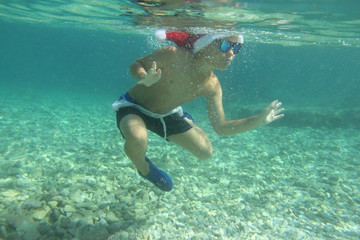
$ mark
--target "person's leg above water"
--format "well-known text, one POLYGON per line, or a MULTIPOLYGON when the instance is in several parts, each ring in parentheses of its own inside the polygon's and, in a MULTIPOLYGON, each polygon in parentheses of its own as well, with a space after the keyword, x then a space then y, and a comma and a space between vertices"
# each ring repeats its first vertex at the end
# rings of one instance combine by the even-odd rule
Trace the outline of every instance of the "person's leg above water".
POLYGON ((150 160, 145 157, 146 152, 148 143, 148 138, 147 129, 145 124, 143 120, 138 116, 134 114, 128 114, 122 118, 119 124, 119 127, 126 141, 124 146, 125 152, 134 164, 138 171, 141 176, 150 181, 163 191, 171 191, 173 187, 173 183, 169 175, 163 171, 159 170, 156 166, 152 164, 150 160))

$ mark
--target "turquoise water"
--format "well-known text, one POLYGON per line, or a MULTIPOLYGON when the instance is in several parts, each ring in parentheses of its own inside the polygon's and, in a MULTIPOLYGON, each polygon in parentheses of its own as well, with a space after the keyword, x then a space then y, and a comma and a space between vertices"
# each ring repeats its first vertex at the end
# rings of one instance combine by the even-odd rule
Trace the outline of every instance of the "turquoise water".
POLYGON ((2 1, 0 5, 0 239, 359 239, 360 167, 360 78, 360 7, 358 1, 238 1, 195 3, 179 1, 75 1, 2 1), (154 29, 185 29, 197 32, 230 31, 243 33, 245 40, 244 48, 225 72, 216 71, 222 85, 224 107, 228 119, 248 117, 255 114, 275 98, 282 101, 286 109, 285 118, 266 126, 235 136, 218 137, 208 122, 204 99, 199 99, 184 106, 194 117, 198 125, 204 129, 213 145, 214 155, 204 163, 176 146, 150 133, 148 155, 160 168, 165 170, 172 176, 175 186, 173 191, 165 194, 141 179, 123 150, 124 141, 117 129, 111 103, 134 84, 127 67, 137 59, 166 44, 157 42, 154 37, 154 29))

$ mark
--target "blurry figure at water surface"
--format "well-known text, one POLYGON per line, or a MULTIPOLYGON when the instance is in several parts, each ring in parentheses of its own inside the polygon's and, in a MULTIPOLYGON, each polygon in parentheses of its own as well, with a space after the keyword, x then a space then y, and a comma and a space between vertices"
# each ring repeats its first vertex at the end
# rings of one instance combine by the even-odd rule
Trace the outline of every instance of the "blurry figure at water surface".
POLYGON ((205 27, 215 29, 228 28, 237 24, 236 22, 230 21, 228 17, 224 19, 211 18, 208 14, 218 16, 218 7, 233 8, 244 8, 247 4, 241 4, 232 0, 132 0, 131 2, 142 8, 146 14, 137 14, 133 16, 135 25, 158 26, 174 27, 178 29, 182 28, 197 27, 205 27))
POLYGON ((128 92, 122 95, 119 100, 113 103, 113 108, 116 113, 117 125, 125 139, 125 152, 137 169, 140 175, 154 184, 163 191, 169 191, 173 189, 173 182, 167 173, 159 169, 145 156, 148 148, 148 129, 167 140, 185 149, 200 159, 208 159, 212 154, 212 146, 205 132, 196 125, 189 114, 182 110, 181 105, 205 95, 209 119, 213 128, 218 135, 223 136, 238 134, 269 123, 283 117, 281 103, 275 100, 257 115, 245 119, 233 120, 227 120, 223 109, 222 98, 222 91, 220 82, 213 70, 225 70, 239 52, 243 44, 243 36, 239 35, 213 34, 191 34, 183 32, 170 32, 163 30, 158 30, 155 36, 160 40, 171 40, 178 46, 165 46, 135 61, 130 67, 130 73, 137 81, 128 92))

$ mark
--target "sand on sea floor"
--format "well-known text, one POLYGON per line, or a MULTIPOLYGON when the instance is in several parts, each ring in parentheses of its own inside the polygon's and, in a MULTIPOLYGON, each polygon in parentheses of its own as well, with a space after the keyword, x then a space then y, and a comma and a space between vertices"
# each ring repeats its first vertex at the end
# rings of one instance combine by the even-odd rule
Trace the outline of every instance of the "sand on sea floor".
POLYGON ((116 128, 115 119, 110 100, 95 96, 55 95, 31 97, 31 91, 27 91, 20 97, 9 94, 1 101, 0 116, 0 238, 30 236, 36 239, 46 239, 52 237, 88 239, 138 239, 360 239, 359 225, 360 183, 360 135, 358 130, 350 128, 323 128, 276 126, 266 126, 236 136, 219 137, 213 132, 206 119, 198 119, 197 123, 207 132, 214 148, 214 154, 209 160, 200 161, 178 147, 164 141, 154 134, 150 134, 148 155, 158 167, 166 171, 172 176, 175 186, 172 192, 165 194, 138 176, 135 169, 123 152, 124 141, 116 128))

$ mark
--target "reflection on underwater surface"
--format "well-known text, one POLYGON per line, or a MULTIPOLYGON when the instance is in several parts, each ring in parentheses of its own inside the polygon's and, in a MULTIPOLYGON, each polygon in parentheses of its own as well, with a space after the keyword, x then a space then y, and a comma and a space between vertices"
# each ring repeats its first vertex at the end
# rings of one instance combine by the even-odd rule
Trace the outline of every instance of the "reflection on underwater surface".
POLYGON ((227 1, 225 5, 212 2, 154 1, 32 1, 1 1, 0 6, 0 139, 0 238, 9 239, 292 239, 359 239, 360 173, 359 103, 360 79, 358 1, 227 1), (275 96, 283 101, 287 110, 285 118, 278 122, 237 136, 220 137, 215 134, 207 119, 204 98, 184 106, 207 133, 214 148, 214 156, 206 162, 200 162, 183 150, 150 133, 149 157, 161 168, 167 170, 176 184, 173 192, 164 194, 140 178, 122 150, 124 143, 117 129, 111 103, 134 83, 128 73, 128 66, 136 59, 161 46, 153 37, 153 30, 160 27, 186 28, 195 31, 235 31, 245 34, 245 46, 227 71, 217 73, 223 86, 225 111, 230 119, 253 115, 275 96))
POLYGON ((9 22, 25 22, 37 24, 46 24, 52 27, 71 27, 75 28, 103 30, 115 32, 140 33, 149 33, 158 28, 177 29, 198 32, 211 32, 215 29, 225 31, 236 31, 246 34, 248 40, 252 41, 293 46, 316 44, 335 46, 346 46, 359 47, 359 1, 354 0, 342 1, 329 0, 325 1, 314 1, 310 0, 296 1, 224 1, 185 1, 181 0, 163 1, 103 1, 99 0, 90 2, 81 0, 47 2, 36 0, 29 1, 5 1, 0 3, 0 19, 9 22))

